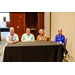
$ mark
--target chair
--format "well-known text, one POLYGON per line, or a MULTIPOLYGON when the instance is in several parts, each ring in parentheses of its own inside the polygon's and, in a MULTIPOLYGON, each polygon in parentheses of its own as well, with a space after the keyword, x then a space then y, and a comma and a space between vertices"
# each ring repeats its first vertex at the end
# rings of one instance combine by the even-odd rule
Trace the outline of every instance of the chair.
POLYGON ((67 43, 67 38, 65 38, 65 46, 64 44, 65 48, 67 43))
MULTIPOLYGON (((68 62, 75 62, 75 59, 74 61, 73 57, 68 57, 68 55, 64 53, 63 61, 68 62)), ((65 45, 64 45, 66 48, 67 41, 67 37, 65 40, 65 45)))
POLYGON ((49 39, 51 38, 47 37, 47 41, 51 40, 49 39))

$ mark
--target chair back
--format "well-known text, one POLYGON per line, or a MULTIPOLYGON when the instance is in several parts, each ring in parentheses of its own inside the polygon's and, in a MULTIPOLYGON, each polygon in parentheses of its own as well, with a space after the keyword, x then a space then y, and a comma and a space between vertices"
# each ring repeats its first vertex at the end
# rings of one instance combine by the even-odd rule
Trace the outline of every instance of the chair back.
POLYGON ((65 38, 65 45, 64 45, 66 49, 67 42, 67 38, 65 38))

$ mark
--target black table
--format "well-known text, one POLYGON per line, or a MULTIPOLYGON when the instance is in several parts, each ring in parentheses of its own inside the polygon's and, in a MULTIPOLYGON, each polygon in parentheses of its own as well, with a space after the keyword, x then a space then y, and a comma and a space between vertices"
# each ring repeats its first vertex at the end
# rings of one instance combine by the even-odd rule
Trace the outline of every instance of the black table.
POLYGON ((13 44, 8 44, 5 48, 3 62, 57 62, 55 61, 60 62, 62 61, 62 53, 63 55, 61 48, 60 49, 60 45, 57 44, 53 41, 49 41, 43 42, 45 41, 40 42, 34 41, 36 42, 20 42, 13 44))

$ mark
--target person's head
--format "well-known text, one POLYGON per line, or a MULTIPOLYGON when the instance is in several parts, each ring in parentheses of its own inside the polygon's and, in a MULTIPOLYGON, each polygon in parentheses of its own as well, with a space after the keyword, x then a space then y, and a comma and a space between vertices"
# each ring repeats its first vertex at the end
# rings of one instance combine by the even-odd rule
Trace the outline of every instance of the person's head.
POLYGON ((3 22, 6 22, 6 17, 3 17, 3 22))
POLYGON ((28 28, 27 27, 26 32, 29 36, 30 32, 30 29, 28 28))
POLYGON ((14 33, 14 28, 12 27, 10 27, 10 34, 13 35, 14 33))
POLYGON ((42 37, 44 35, 44 31, 45 30, 41 29, 40 28, 39 33, 42 37))
POLYGON ((58 29, 58 34, 61 35, 62 33, 62 29, 58 29))

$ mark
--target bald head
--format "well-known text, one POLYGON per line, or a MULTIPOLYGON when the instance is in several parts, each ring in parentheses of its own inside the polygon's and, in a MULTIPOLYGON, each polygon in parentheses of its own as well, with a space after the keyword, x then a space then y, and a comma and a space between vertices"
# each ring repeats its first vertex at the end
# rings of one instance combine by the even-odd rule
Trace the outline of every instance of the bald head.
POLYGON ((60 35, 62 34, 62 29, 58 29, 59 36, 60 35))
POLYGON ((13 35, 14 33, 14 28, 12 26, 10 29, 10 34, 13 35))

